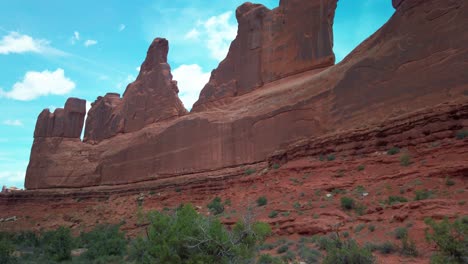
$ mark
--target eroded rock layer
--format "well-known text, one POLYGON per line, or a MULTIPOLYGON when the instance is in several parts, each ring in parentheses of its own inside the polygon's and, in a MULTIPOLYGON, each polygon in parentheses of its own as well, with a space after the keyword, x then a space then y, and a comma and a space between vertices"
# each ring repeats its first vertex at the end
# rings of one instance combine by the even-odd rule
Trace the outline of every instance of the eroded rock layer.
POLYGON ((333 49, 333 34, 332 27, 337 0, 281 0, 278 8, 271 10, 260 4, 245 3, 236 10, 236 17, 239 25, 237 37, 232 43, 226 58, 212 74, 209 82, 202 91, 199 99, 193 107, 193 111, 199 111, 210 108, 210 103, 224 98, 242 95, 273 81, 295 74, 309 70, 333 65, 335 60, 333 49))
MULTIPOLYGON (((91 144, 68 138, 37 138, 34 143, 27 175, 26 188, 31 189, 58 188, 129 184, 154 180, 171 179, 181 176, 263 162, 274 152, 298 141, 333 134, 343 130, 371 127, 383 121, 442 103, 456 101, 466 104, 468 92, 468 76, 465 72, 468 55, 468 35, 464 33, 468 25, 468 2, 461 0, 406 0, 401 2, 392 18, 377 32, 358 47, 340 64, 324 69, 315 69, 264 84, 262 88, 232 98, 206 111, 198 111, 176 118, 154 122, 154 118, 139 118, 123 124, 129 124, 128 132, 91 144)), ((96 112, 92 115, 99 121, 99 110, 107 121, 114 112, 107 109, 122 109, 115 113, 137 113, 131 116, 139 116, 139 111, 129 111, 120 100, 126 100, 127 94, 135 92, 139 96, 138 84, 130 87, 122 99, 110 95, 103 98, 93 106, 96 112)), ((241 14, 264 11, 263 7, 247 4, 240 7, 241 14)), ((465 115, 456 120, 457 129, 467 128, 465 115)), ((438 129, 431 129, 427 131, 415 131, 407 139, 420 137, 419 133, 432 133, 438 129)), ((175 90, 171 78, 166 78, 167 90, 175 90)), ((296 1, 307 10, 308 1, 296 1)), ((286 7, 295 1, 282 1, 281 6, 286 7)), ((145 101, 140 105, 133 105, 135 110, 149 102, 145 101)), ((301 35, 303 30, 300 26, 294 34, 301 35)), ((133 102, 143 100, 144 96, 137 97, 133 102)), ((262 16, 256 16, 256 21, 263 21, 262 16)), ((101 132, 113 126, 111 122, 101 132)), ((368 144, 384 144, 376 141, 368 144)), ((245 37, 238 36, 237 41, 245 37)), ((296 67, 293 61, 290 67, 296 67)))

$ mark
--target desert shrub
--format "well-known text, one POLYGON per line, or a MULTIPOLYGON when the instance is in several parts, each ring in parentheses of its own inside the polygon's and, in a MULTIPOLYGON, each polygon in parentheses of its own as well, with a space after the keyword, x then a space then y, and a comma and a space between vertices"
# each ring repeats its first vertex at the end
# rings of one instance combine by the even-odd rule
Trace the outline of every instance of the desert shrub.
POLYGON ((333 154, 331 154, 327 156, 327 161, 334 161, 336 158, 337 157, 333 154))
POLYGON ((355 206, 355 202, 353 198, 347 197, 342 197, 341 200, 341 207, 345 210, 350 210, 354 208, 355 206))
POLYGON ((387 154, 390 155, 395 155, 399 153, 400 153, 400 149, 397 147, 393 147, 387 151, 387 154))
POLYGON ((358 171, 362 171, 365 170, 365 166, 363 165, 359 165, 357 168, 358 171))
MULTIPOLYGON (((224 227, 218 219, 206 217, 197 213, 193 206, 189 205, 185 205, 180 207, 172 213, 150 212, 148 218, 150 223, 147 230, 147 237, 138 239, 133 242, 130 251, 130 260, 136 261, 136 263, 166 263, 195 264, 202 263, 207 264, 240 263, 251 262, 255 257, 255 250, 271 232, 270 226, 264 223, 244 221, 238 223, 229 230, 224 227)), ((247 216, 243 219, 252 219, 247 216)))
POLYGON ((56 261, 60 261, 69 260, 71 257, 71 251, 73 244, 73 239, 69 228, 60 227, 56 230, 50 231, 44 233, 41 240, 41 244, 43 248, 44 252, 48 259, 56 261))
POLYGON ((460 140, 462 140, 468 137, 468 130, 461 130, 456 133, 456 138, 460 140))
POLYGON ((404 197, 398 196, 389 196, 387 202, 387 204, 392 205, 398 203, 404 203, 409 201, 404 197))
POLYGON ((110 256, 121 256, 125 255, 127 242, 124 233, 119 231, 119 225, 99 225, 89 233, 85 233, 81 234, 81 240, 83 244, 83 247, 89 250, 83 255, 88 259, 97 259, 101 257, 110 256))
POLYGON ((382 254, 391 254, 397 251, 397 250, 396 246, 392 243, 388 241, 386 242, 381 243, 383 244, 379 244, 376 246, 376 250, 377 250, 382 254))
POLYGON ((414 200, 419 201, 419 200, 423 200, 431 198, 433 196, 433 192, 429 190, 416 190, 415 192, 415 196, 414 200))
POLYGON ((437 222, 432 219, 426 219, 425 222, 432 230, 426 229, 426 239, 431 243, 435 243, 439 251, 432 257, 431 263, 468 263, 468 217, 465 217, 451 222, 447 219, 437 222))
POLYGON ((400 240, 401 239, 402 239, 408 236, 408 229, 405 227, 399 227, 394 230, 394 232, 395 238, 400 240))
POLYGON ((405 256, 408 256, 415 257, 419 255, 419 253, 416 247, 414 240, 410 239, 409 236, 406 236, 401 239, 401 246, 400 253, 405 256))
POLYGON ((362 264, 375 263, 375 258, 372 253, 369 249, 364 247, 360 247, 354 240, 350 239, 343 241, 336 239, 335 243, 333 243, 326 250, 327 254, 323 260, 322 264, 362 264))
POLYGON ((255 173, 257 171, 255 170, 256 169, 250 168, 245 171, 245 175, 251 175, 255 173))
POLYGON ((374 232, 375 230, 375 226, 374 225, 370 225, 369 224, 368 229, 370 232, 374 232))
POLYGON ((267 203, 267 198, 264 196, 262 196, 258 198, 257 201, 257 205, 260 206, 265 206, 267 203))
POLYGON ((445 185, 447 186, 451 186, 455 185, 455 181, 448 177, 446 177, 445 180, 445 185))
POLYGON ((274 210, 270 212, 268 216, 270 218, 276 218, 278 216, 278 212, 274 210))
POLYGON ((280 254, 287 252, 289 250, 289 246, 287 245, 283 245, 281 246, 277 249, 277 253, 280 254))
POLYGON ((310 248, 305 245, 300 245, 299 248, 298 253, 300 257, 304 262, 309 263, 319 263, 319 259, 321 258, 321 254, 318 250, 311 248, 310 248))
POLYGON ((271 256, 270 254, 262 254, 259 258, 257 262, 257 264, 283 264, 284 262, 278 257, 271 256))
POLYGON ((222 202, 221 198, 217 197, 215 197, 207 206, 210 211, 215 215, 216 215, 220 214, 224 212, 224 206, 222 203, 222 202))
POLYGON ((279 169, 280 167, 280 165, 276 163, 272 165, 272 168, 275 169, 279 169))
POLYGON ((282 256, 281 257, 285 262, 290 263, 290 261, 292 261, 296 259, 296 254, 292 251, 288 251, 282 256))
POLYGON ((401 166, 406 166, 404 167, 411 165, 412 161, 411 162, 411 157, 410 155, 405 153, 406 154, 403 154, 400 158, 400 162, 401 166))
POLYGON ((359 226, 358 224, 354 230, 355 233, 359 233, 361 231, 365 228, 365 224, 359 224, 359 226))
POLYGON ((0 236, 0 263, 3 264, 10 264, 17 263, 17 259, 12 255, 15 250, 15 247, 11 241, 5 236, 0 236))

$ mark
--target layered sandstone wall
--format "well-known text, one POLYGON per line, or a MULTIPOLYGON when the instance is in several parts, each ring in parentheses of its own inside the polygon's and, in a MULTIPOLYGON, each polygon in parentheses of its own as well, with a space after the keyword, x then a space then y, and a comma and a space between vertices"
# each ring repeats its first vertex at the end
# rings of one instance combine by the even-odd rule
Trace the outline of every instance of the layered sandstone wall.
MULTIPOLYGON (((442 103, 466 99, 465 95, 468 90, 468 75, 464 74, 468 53, 468 35, 464 34, 464 29, 468 27, 468 2, 460 0, 406 0, 400 3, 395 14, 382 28, 358 47, 340 64, 324 69, 318 69, 287 77, 265 84, 263 88, 232 98, 229 102, 206 108, 211 111, 198 111, 175 118, 164 119, 154 123, 138 121, 138 127, 144 128, 128 133, 98 135, 102 131, 114 131, 112 122, 93 132, 97 137, 84 143, 76 139, 57 137, 37 138, 34 143, 26 180, 26 188, 34 189, 124 184, 154 180, 251 164, 264 161, 274 152, 300 140, 331 134, 343 129, 372 126, 373 122, 379 123, 386 119, 442 103)), ((87 119, 100 124, 112 119, 113 113, 124 113, 123 101, 133 89, 127 89, 124 99, 112 94, 101 98, 93 107, 95 112, 87 119)), ((166 91, 174 91, 171 78, 165 78, 166 91)), ((298 27, 295 33, 287 32, 286 36, 301 35, 304 29, 298 27)), ((252 13, 264 9, 260 6, 247 6, 252 13)), ((306 6, 311 2, 319 6, 326 1, 298 2, 306 6)), ((284 43, 295 47, 295 42, 291 39, 284 43)), ((148 85, 157 82, 148 77, 148 85)), ((237 36, 238 41, 246 36, 237 36)), ((289 1, 281 1, 284 6, 289 1)), ((141 95, 135 102, 143 99, 141 95)))

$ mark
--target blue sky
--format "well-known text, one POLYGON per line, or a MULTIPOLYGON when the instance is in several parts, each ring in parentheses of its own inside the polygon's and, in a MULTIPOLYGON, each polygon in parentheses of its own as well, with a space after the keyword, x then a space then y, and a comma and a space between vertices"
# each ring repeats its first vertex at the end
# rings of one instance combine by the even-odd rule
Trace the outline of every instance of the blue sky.
MULTIPOLYGON (((127 84, 135 79, 140 65, 145 57, 148 46, 155 37, 166 37, 170 43, 169 62, 172 68, 174 77, 179 83, 179 95, 188 109, 198 97, 199 92, 208 79, 211 71, 224 58, 230 43, 236 34, 237 26, 234 9, 244 1, 238 0, 151 0, 118 1, 114 0, 89 0, 73 1, 51 0, 34 1, 26 0, 2 0, 3 4, 0 12, 0 185, 23 187, 24 175, 28 163, 36 119, 42 109, 62 107, 67 97, 79 97, 91 102, 98 96, 110 92, 123 93, 127 84)), ((394 12, 390 0, 339 0, 334 26, 335 50, 338 62, 360 43, 386 22, 394 12)), ((269 8, 277 7, 279 0, 258 0, 269 8)))

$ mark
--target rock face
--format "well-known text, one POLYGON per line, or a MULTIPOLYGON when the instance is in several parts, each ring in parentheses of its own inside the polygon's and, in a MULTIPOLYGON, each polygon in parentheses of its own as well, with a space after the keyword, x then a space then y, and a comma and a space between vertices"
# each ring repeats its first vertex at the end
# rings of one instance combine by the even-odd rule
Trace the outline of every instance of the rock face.
POLYGON ((84 118, 86 114, 86 102, 87 101, 75 98, 69 98, 66 102, 64 108, 59 108, 55 109, 54 113, 50 113, 50 109, 44 109, 38 117, 34 133, 35 138, 55 137, 72 138, 79 138, 81 134, 83 126, 84 118))
POLYGON ((213 71, 209 82, 201 92, 199 100, 194 104, 193 111, 200 111, 210 107, 210 103, 222 99, 242 95, 273 81, 295 74, 309 70, 330 66, 334 64, 335 59, 333 51, 333 33, 332 28, 337 0, 281 0, 278 8, 271 10, 262 5, 249 3, 242 4, 236 11, 236 17, 239 25, 237 38, 232 42, 227 58, 222 61, 217 69, 213 71))
MULTIPOLYGON (((332 153, 339 144, 323 145, 320 139, 342 131, 375 126, 383 121, 449 102, 468 103, 468 77, 466 70, 468 36, 465 31, 468 26, 468 2, 463 0, 404 0, 392 18, 378 31, 359 46, 339 64, 323 69, 315 69, 267 83, 264 78, 262 89, 250 89, 231 94, 237 96, 218 104, 203 102, 194 112, 187 115, 173 104, 163 110, 164 115, 155 117, 154 107, 167 104, 160 101, 147 101, 143 84, 154 88, 155 100, 167 100, 167 94, 176 96, 175 86, 167 69, 159 63, 162 73, 144 70, 155 67, 153 62, 163 61, 165 52, 146 60, 136 82, 130 85, 122 99, 111 94, 97 100, 88 118, 89 128, 87 143, 76 138, 56 137, 36 137, 33 147, 26 177, 26 188, 35 189, 113 185, 181 180, 191 175, 261 163, 277 151, 311 138, 317 139, 308 153, 332 153), (152 84, 161 82, 164 92, 152 84)), ((239 8, 240 21, 253 12, 257 18, 249 21, 265 25, 263 12, 267 18, 271 12, 257 5, 246 4, 239 8)), ((256 39, 249 30, 240 30, 227 58, 214 73, 212 80, 231 80, 231 78, 219 78, 223 64, 239 57, 231 55, 242 39, 256 39)), ((438 125, 429 118, 426 122, 436 124, 430 129, 416 130, 404 136, 409 143, 422 135, 437 133, 438 125)), ((291 36, 303 36, 304 28, 297 26, 284 33, 284 38, 277 38, 295 47, 297 43, 291 36)), ((311 2, 326 9, 321 3, 334 4, 326 1, 281 1, 280 9, 295 3, 307 11, 311 2)), ((237 80, 251 84, 259 83, 248 74, 236 72, 237 80)), ((452 129, 468 129, 468 122, 464 117, 457 118, 452 129)), ((381 132, 373 141, 366 142, 368 149, 386 144, 384 139, 378 140, 381 132)), ((280 62, 273 59, 262 68, 283 69, 280 62)), ((271 55, 280 61, 286 58, 280 48, 271 55)), ((360 144, 351 142, 341 147, 355 149, 364 148, 360 144)), ((290 60, 289 69, 304 69, 299 59, 298 66, 290 60)), ((252 64, 246 62, 241 66, 248 68, 252 64)), ((268 75, 273 80, 281 75, 268 75)), ((215 91, 230 91, 223 88, 215 91)), ((208 98, 223 98, 217 95, 208 98)), ((398 132, 398 122, 394 131, 398 132)))
POLYGON ((171 69, 167 61, 167 57, 169 49, 168 41, 165 39, 157 38, 152 43, 147 53, 147 56, 140 68, 140 72, 136 80, 128 86, 122 98, 118 94, 110 93, 103 97, 100 97, 93 103, 87 118, 84 142, 97 142, 114 136, 119 133, 126 133, 136 131, 141 129, 146 125, 181 116, 187 113, 187 112, 177 95, 178 91, 177 82, 172 79, 171 69))

